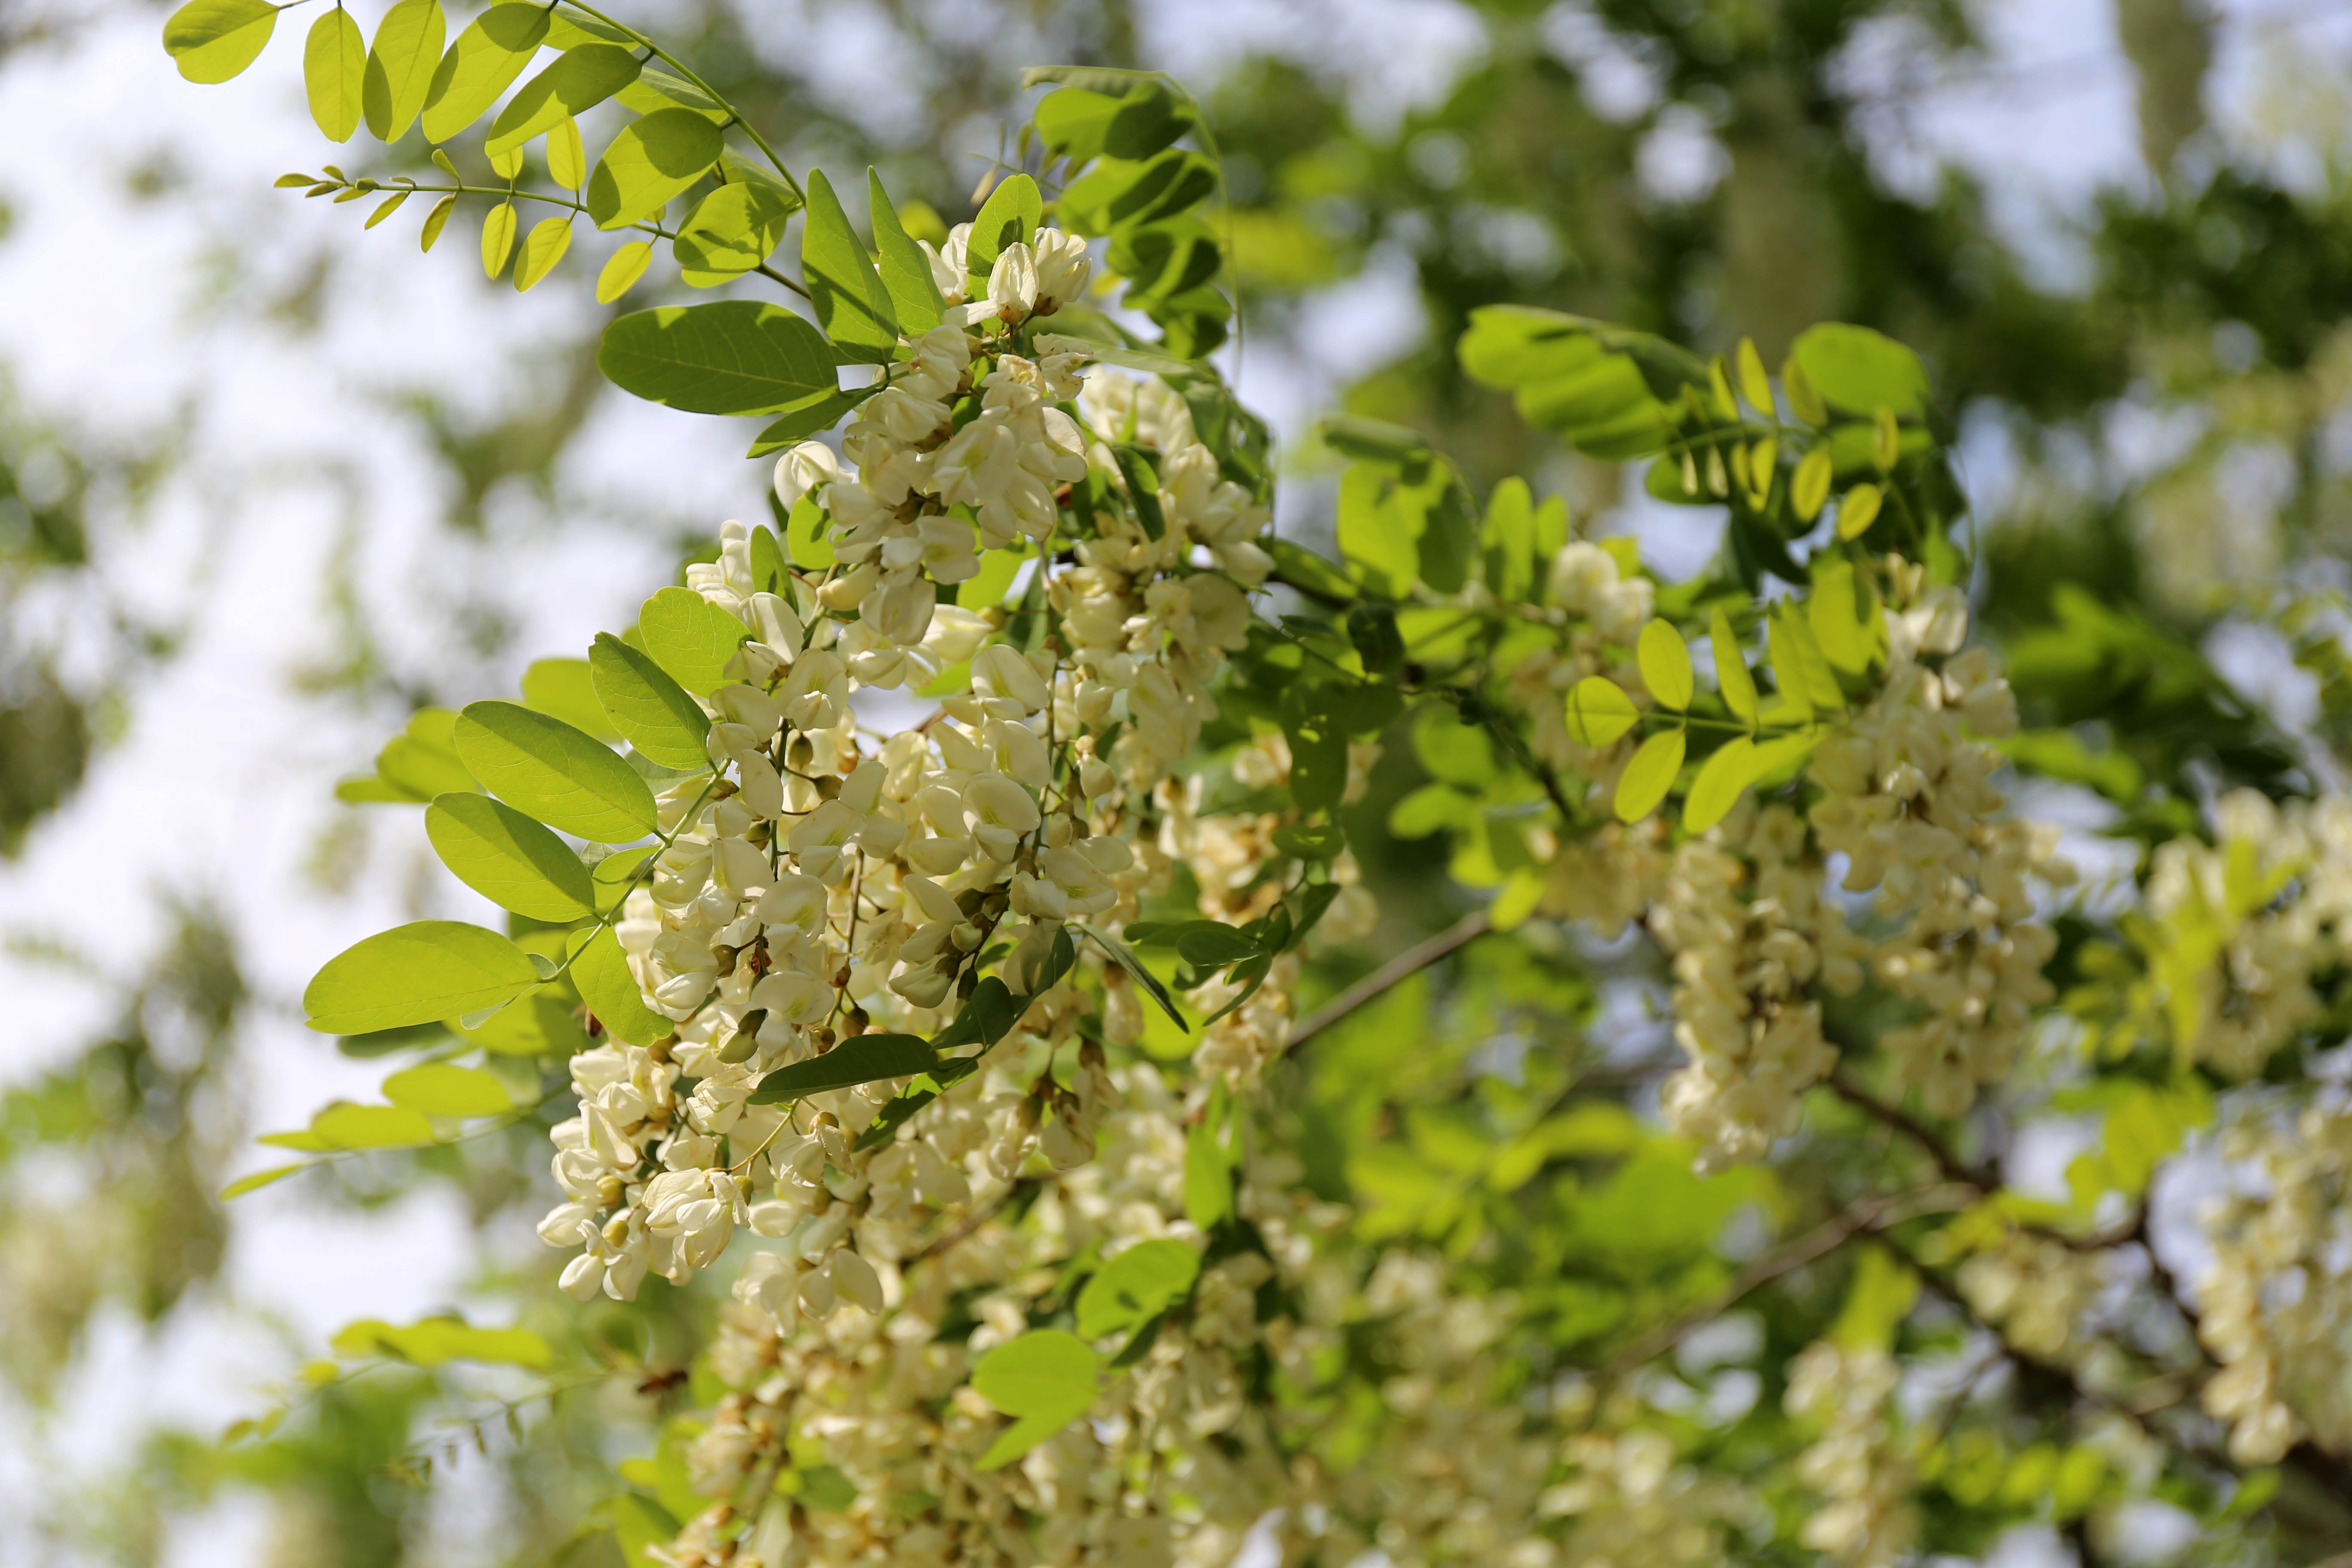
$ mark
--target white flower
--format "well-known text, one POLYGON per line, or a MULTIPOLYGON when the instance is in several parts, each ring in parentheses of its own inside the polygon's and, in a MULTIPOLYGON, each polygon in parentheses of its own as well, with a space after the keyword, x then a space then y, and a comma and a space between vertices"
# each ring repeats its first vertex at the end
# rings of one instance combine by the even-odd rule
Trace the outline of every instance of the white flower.
POLYGON ((779 458, 774 470, 774 489, 780 504, 788 510, 803 497, 813 489, 844 477, 837 454, 822 443, 809 440, 789 449, 779 458))

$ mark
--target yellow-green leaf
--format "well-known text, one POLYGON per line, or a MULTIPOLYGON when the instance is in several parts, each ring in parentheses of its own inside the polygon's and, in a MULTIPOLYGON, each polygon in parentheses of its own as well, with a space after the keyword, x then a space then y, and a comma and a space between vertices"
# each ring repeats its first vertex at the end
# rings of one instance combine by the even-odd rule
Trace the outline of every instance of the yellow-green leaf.
POLYGON ((461 1017, 504 1003, 538 983, 538 972, 526 954, 505 937, 482 928, 456 921, 426 920, 370 936, 329 961, 307 986, 303 999, 309 1026, 322 1033, 351 1035, 461 1017))
POLYGON ((588 168, 583 142, 575 121, 567 118, 548 131, 545 148, 550 179, 564 188, 577 193, 584 183, 588 168))
POLYGON ((1806 423, 1818 428, 1827 426, 1830 418, 1826 405, 1792 353, 1784 363, 1781 379, 1782 388, 1794 413, 1806 423))
POLYGON ((331 142, 343 142, 355 132, 361 117, 362 80, 366 63, 366 44, 356 21, 339 5, 334 10, 321 14, 314 23, 306 40, 304 75, 309 106, 316 125, 331 142))
POLYGON ((1826 446, 1817 446, 1799 462, 1791 481, 1790 497, 1792 506, 1801 520, 1809 523, 1817 518, 1826 502, 1833 474, 1833 462, 1826 446))
POLYGON ((1785 617, 1777 614, 1769 616, 1767 631, 1768 654, 1778 690, 1779 704, 1786 710, 1774 716, 1787 721, 1804 724, 1811 720, 1813 710, 1790 626, 1785 617))
POLYGON ((1719 689, 1727 705, 1737 717, 1752 724, 1756 718, 1759 705, 1756 686, 1746 664, 1740 644, 1733 634, 1727 616, 1721 607, 1713 610, 1710 624, 1710 637, 1719 689))
POLYGON ((313 1117, 309 1131, 324 1148, 348 1150, 422 1146, 436 1142, 432 1127, 423 1113, 399 1107, 359 1105, 346 1102, 329 1106, 313 1117))
POLYGON ((1900 458, 1900 432, 1896 416, 1892 409, 1882 405, 1874 414, 1874 462, 1882 472, 1891 472, 1900 458))
POLYGON ((1580 745, 1596 749, 1611 745, 1633 727, 1639 712, 1623 690, 1605 677, 1587 677, 1570 691, 1566 704, 1566 724, 1569 736, 1580 745))
POLYGON ((643 604, 637 629, 646 654, 689 694, 706 697, 726 679, 725 666, 751 633, 740 620, 692 590, 674 586, 662 589, 643 604))
POLYGON ((1665 621, 1654 618, 1643 626, 1637 644, 1637 662, 1652 698, 1661 706, 1678 712, 1688 708, 1694 690, 1694 674, 1688 648, 1679 632, 1665 621))
POLYGON ((628 47, 608 43, 593 43, 572 49, 522 85, 499 112, 484 144, 485 153, 494 157, 525 143, 596 105, 635 80, 643 63, 628 47))
POLYGON ((1620 777, 1613 807, 1622 821, 1635 822, 1649 815, 1664 799, 1682 766, 1687 741, 1679 728, 1652 735, 1635 751, 1620 777))
POLYGON ((843 358, 887 365, 898 343, 898 330, 891 297, 822 171, 811 170, 805 184, 808 205, 802 234, 802 274, 810 290, 819 325, 843 358))
POLYGON ((457 200, 457 195, 453 194, 443 196, 429 212, 420 233, 420 251, 429 252, 453 213, 457 200))
POLYGON ((598 303, 610 303, 621 297, 642 277, 651 259, 652 245, 646 241, 632 241, 618 247, 601 270, 596 289, 598 303))
POLYGON ((447 868, 467 886, 505 909, 534 920, 566 922, 594 913, 594 897, 588 868, 572 850, 544 826, 511 807, 473 792, 439 795, 425 810, 427 837, 447 868))
POLYGON ((363 225, 363 229, 371 229, 393 215, 405 201, 412 193, 404 190, 395 193, 380 205, 370 216, 363 225))
POLYGON ((1711 411, 1718 420, 1727 423, 1736 423, 1739 417, 1738 405, 1733 394, 1729 375, 1723 357, 1718 353, 1710 360, 1708 368, 1711 411))
POLYGON ((589 178, 586 202, 591 216, 602 229, 622 228, 656 214, 669 201, 708 173, 724 151, 723 132, 702 114, 689 109, 665 109, 631 122, 616 135, 589 178))
POLYGON ((1841 500, 1835 530, 1842 540, 1856 539, 1865 532, 1879 514, 1883 499, 1881 490, 1874 485, 1865 483, 1854 486, 1841 500))
POLYGON ((1720 821, 1745 791, 1758 779, 1759 769, 1757 746, 1748 736, 1738 736, 1717 750, 1700 766, 1685 799, 1683 813, 1683 826, 1691 832, 1704 832, 1720 821))
POLYGON ((1760 438, 1748 449, 1746 461, 1751 499, 1755 507, 1760 510, 1768 502, 1776 473, 1777 457, 1777 439, 1767 435, 1760 438))
POLYGON ((495 280, 504 269, 514 247, 518 221, 513 203, 509 201, 495 205, 486 216, 481 239, 481 258, 486 276, 495 280))
POLYGON ((388 142, 399 139, 414 122, 423 106, 446 41, 446 22, 439 0, 396 0, 380 23, 365 65, 362 96, 366 122, 373 136, 388 142))
POLYGON ((436 143, 449 141, 482 115, 527 68, 547 35, 551 6, 542 6, 529 0, 499 0, 460 34, 438 64, 426 94, 422 122, 426 139, 436 143))
POLYGON ((549 217, 535 225, 525 241, 515 268, 514 280, 517 291, 526 291, 546 277, 560 261, 567 249, 571 238, 572 220, 568 216, 549 217))
POLYGON ((247 68, 265 47, 270 37, 278 7, 266 0, 190 0, 173 14, 163 27, 163 45, 185 79, 205 85, 229 80, 247 68))
POLYGON ((608 744, 622 737, 597 698, 588 659, 574 658, 551 658, 536 660, 526 669, 520 685, 524 705, 556 718, 608 744))
POLYGON ((1769 378, 1759 350, 1751 338, 1743 337, 1737 346, 1737 363, 1740 392, 1751 407, 1767 418, 1776 418, 1776 405, 1769 378))
POLYGON ((572 933, 570 942, 573 955, 570 975, 593 1016, 613 1037, 633 1045, 648 1046, 673 1034, 676 1025, 648 1008, 616 937, 609 925, 572 933))
POLYGON ((524 147, 519 145, 488 156, 488 161, 493 171, 499 178, 511 182, 518 180, 523 172, 526 155, 524 147))
POLYGON ((248 1174, 225 1186, 218 1194, 219 1200, 225 1202, 310 1168, 311 1163, 302 1162, 267 1169, 248 1174))
POLYGON ((551 827, 595 842, 625 844, 656 830, 653 795, 644 779, 614 752, 569 724, 511 702, 490 700, 472 703, 460 712, 453 735, 459 757, 497 797, 551 827))
POLYGON ((998 1410, 1019 1419, 1000 1435, 978 1463, 982 1471, 1001 1468, 1056 1434, 1091 1407, 1099 1385, 1101 1360, 1083 1340, 1059 1330, 1033 1330, 990 1351, 975 1363, 971 1386, 998 1410))
POLYGON ((499 1079, 488 1071, 446 1063, 429 1063, 392 1074, 383 1083, 383 1093, 393 1105, 430 1117, 468 1118, 505 1114, 515 1109, 511 1097, 499 1079))
POLYGON ((673 238, 673 253, 689 287, 706 288, 719 285, 760 267, 782 241, 789 216, 798 207, 788 188, 770 182, 744 179, 724 184, 698 199, 673 238))
POLYGON ((1840 559, 1822 567, 1807 606, 1809 626, 1824 656, 1834 668, 1856 675, 1867 669, 1879 651, 1885 635, 1875 595, 1865 579, 1859 576, 1849 563, 1840 559))

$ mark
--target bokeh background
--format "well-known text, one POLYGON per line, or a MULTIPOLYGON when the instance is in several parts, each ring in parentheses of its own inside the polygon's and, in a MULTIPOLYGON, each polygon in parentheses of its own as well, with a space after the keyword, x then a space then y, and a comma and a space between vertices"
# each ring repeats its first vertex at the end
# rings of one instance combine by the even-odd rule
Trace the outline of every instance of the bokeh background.
MULTIPOLYGON (((211 1564, 604 1563, 578 1526, 582 1479, 633 1416, 607 1401, 509 1435, 502 1420, 441 1430, 429 1378, 345 1394, 298 1439, 216 1448, 347 1321, 458 1309, 502 1323, 543 1283, 523 1160, 448 1151, 348 1164, 220 1206, 220 1185, 267 1163, 249 1142, 380 1076, 299 1026, 300 984, 332 952, 389 922, 467 912, 409 814, 340 805, 332 793, 417 706, 509 692, 531 658, 580 652, 728 515, 761 516, 764 479, 736 429, 627 400, 594 375, 593 245, 527 298, 482 279, 467 227, 420 258, 412 215, 362 234, 362 212, 269 187, 327 155, 300 99, 297 12, 255 70, 219 89, 182 83, 158 45, 163 7, 124 0, 0 0, 0 1563, 211 1564)), ((1963 433, 1989 626, 2012 642, 2050 625, 2061 584, 2145 613, 2299 731, 2336 727, 2341 682, 2295 668, 2253 616, 2282 580, 2325 587, 2352 516, 2352 5, 2196 0, 635 0, 627 15, 674 40, 802 165, 880 166, 893 191, 956 221, 1019 114, 1022 66, 1066 60, 1167 68, 1204 101, 1226 159, 1247 331, 1222 357, 1290 453, 1281 527, 1312 541, 1328 504, 1312 422, 1339 405, 1430 430, 1479 483, 1528 471, 1598 532, 1634 531, 1663 571, 1689 572, 1716 549, 1718 519, 1650 504, 1622 473, 1549 448, 1454 370, 1449 346, 1470 308, 1507 298, 1626 321, 1714 352, 1752 333, 1770 361, 1812 320, 1865 321, 1920 346, 1963 433)), ((2070 1560, 2031 1529, 1988 1549, 2002 1565, 2070 1560)), ((1595 1026, 1651 1032, 1636 987, 1595 1026)))

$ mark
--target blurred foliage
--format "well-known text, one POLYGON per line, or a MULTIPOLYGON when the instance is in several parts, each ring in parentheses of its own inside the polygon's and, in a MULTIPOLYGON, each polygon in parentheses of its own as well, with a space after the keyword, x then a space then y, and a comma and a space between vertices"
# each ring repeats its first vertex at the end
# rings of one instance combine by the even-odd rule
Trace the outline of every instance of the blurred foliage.
MULTIPOLYGON (((2197 109, 2216 33, 2186 0, 2120 0, 2116 41, 2140 81, 2138 136, 2152 178, 2079 214, 2080 278, 2054 284, 1995 219, 1990 192, 1957 167, 1895 187, 1873 156, 1892 104, 1849 79, 1858 39, 1900 37, 1935 71, 1982 66, 1969 10, 1946 0, 1606 0, 1549 8, 1493 0, 1474 8, 1485 48, 1438 100, 1380 123, 1350 112, 1352 83, 1317 59, 1244 58, 1204 96, 1225 163, 1249 354, 1298 353, 1324 290, 1402 262, 1426 325, 1418 343, 1345 389, 1349 409, 1427 434, 1482 498, 1504 474, 1544 475, 1588 512, 1622 495, 1614 467, 1564 451, 1462 373, 1453 346, 1475 308, 1509 300, 1623 322, 1711 354, 1750 334, 1775 363, 1802 323, 1831 318, 1878 327, 1922 350, 1942 409, 2003 442, 2014 466, 1979 502, 1971 544, 1982 618, 2002 641, 2039 753, 2026 764, 2107 795, 2126 836, 2179 832, 2181 802, 2231 782, 2278 787, 2301 753, 2199 650, 2204 634, 2345 542, 2347 458, 2329 438, 2352 384, 2352 193, 2340 174, 2291 186, 2252 152, 2225 146, 2197 109), (1643 170, 1671 142, 1716 175, 1669 190, 1643 170), (2188 430, 2149 458, 2126 427, 2188 430)), ((1655 1003, 1661 976, 1562 937, 1540 963, 1521 947, 1473 947, 1438 980, 1401 986, 1294 1058, 1286 1107, 1318 1193, 1361 1205, 1369 1234, 1422 1237, 1533 1307, 1553 1373, 1596 1361, 1727 1288, 1726 1227, 1840 1206, 1836 1172, 1885 1154, 1857 1118, 1796 1166, 1704 1184, 1635 1112, 1671 1042, 1624 1026, 1655 1003)), ((205 1434, 159 1434, 118 1494, 65 1500, 52 1529, 123 1563, 161 1560, 160 1515, 245 1487, 277 1499, 272 1564, 437 1561, 425 1481, 467 1453, 498 1470, 505 1561, 616 1563, 610 1534, 572 1535, 613 1454, 642 1451, 698 1350, 682 1297, 574 1311, 539 1268, 478 1281, 526 1302, 582 1381, 508 1429, 506 1405, 449 1370, 395 1366, 299 1391, 283 1426, 221 1449, 205 1434)), ((65 1162, 71 1201, 15 1203, 0 1219, 0 1365, 32 1407, 47 1401, 107 1303, 153 1325, 216 1279, 226 1222, 211 1198, 235 1124, 225 1086, 249 999, 219 917, 191 904, 102 1037, 0 1100, 0 1166, 65 1162)), ((138 468, 0 419, 0 853, 12 854, 84 779, 127 671, 172 651, 170 637, 103 608, 89 567, 130 513, 138 468), (103 648, 67 645, 70 623, 108 629, 103 648)), ((951 153, 1033 60, 1147 65, 1129 5, 1046 0, 982 11, 894 0, 871 11, 922 88, 910 118, 868 120, 750 35, 739 8, 706 0, 667 24, 693 65, 809 162, 878 165, 893 191, 958 222, 986 163, 951 153)), ((541 402, 479 422, 428 394, 406 404, 451 479, 447 526, 478 534, 493 491, 515 480, 547 493, 596 400, 587 311, 580 345, 553 353, 541 402)), ((1779 1443, 1780 1370, 1870 1283, 1863 1248, 1756 1300, 1753 1342, 1723 1362, 1683 1358, 1680 1394, 1720 1463, 1779 1443), (1739 1409, 1730 1367, 1758 1377, 1739 1409)), ((1939 1551, 1974 1552, 2080 1447, 2040 1415, 2030 1375, 1952 1444, 1928 1537, 1939 1551)), ((1429 846, 1381 832, 1392 806, 1432 778, 1405 745, 1391 745, 1354 835, 1372 885, 1427 887, 1429 846)), ((456 1185, 486 1231, 541 1206, 509 1174, 542 1129, 519 1126, 507 1147, 436 1152, 425 1173, 456 1185)), ((2319 683, 2327 733, 2352 732, 2352 687, 2333 621, 2315 609, 2300 658, 2319 683)), ((390 1154, 307 1183, 306 1202, 380 1203, 411 1170, 390 1154)), ((321 682, 365 698, 393 687, 363 635, 321 682)), ((2173 1501, 2211 1516, 2230 1485, 2220 1472, 2175 1478, 2173 1501)), ((329 252, 286 304, 290 324, 314 323, 334 267, 329 252)), ((1390 900, 1392 943, 1456 914, 1390 900)), ((1357 965, 1315 976, 1334 991, 1357 965)))

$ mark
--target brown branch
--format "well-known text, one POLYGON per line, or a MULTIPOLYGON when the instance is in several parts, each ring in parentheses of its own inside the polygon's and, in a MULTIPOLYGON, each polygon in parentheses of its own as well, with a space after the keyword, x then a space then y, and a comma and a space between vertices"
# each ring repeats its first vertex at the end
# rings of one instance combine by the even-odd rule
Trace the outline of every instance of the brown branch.
POLYGON ((1863 1200, 1756 1261, 1716 1301, 1655 1329, 1629 1343, 1610 1359, 1612 1371, 1621 1373, 1639 1365, 1672 1348, 1690 1332, 1722 1315, 1756 1290, 1830 1253, 1859 1235, 1874 1232, 1943 1208, 1959 1205, 1961 1200, 1948 1190, 1960 1182, 1863 1200))
POLYGON ((1962 1161, 1938 1136, 1899 1107, 1882 1100, 1846 1079, 1832 1074, 1822 1084, 1840 1098, 1910 1140, 1930 1157, 1946 1181, 1990 1193, 1998 1188, 1998 1180, 1990 1172, 1962 1161))
POLYGON ((907 1260, 908 1268, 945 1253, 967 1239, 1000 1213, 1027 1186, 1036 1184, 1038 1178, 1020 1178, 1012 1183, 994 1200, 969 1215, 952 1229, 924 1247, 907 1260))
POLYGON ((1285 1051, 1293 1050, 1419 971, 1441 960, 1492 930, 1491 917, 1485 910, 1467 915, 1447 930, 1404 951, 1326 1003, 1293 1029, 1285 1051))

